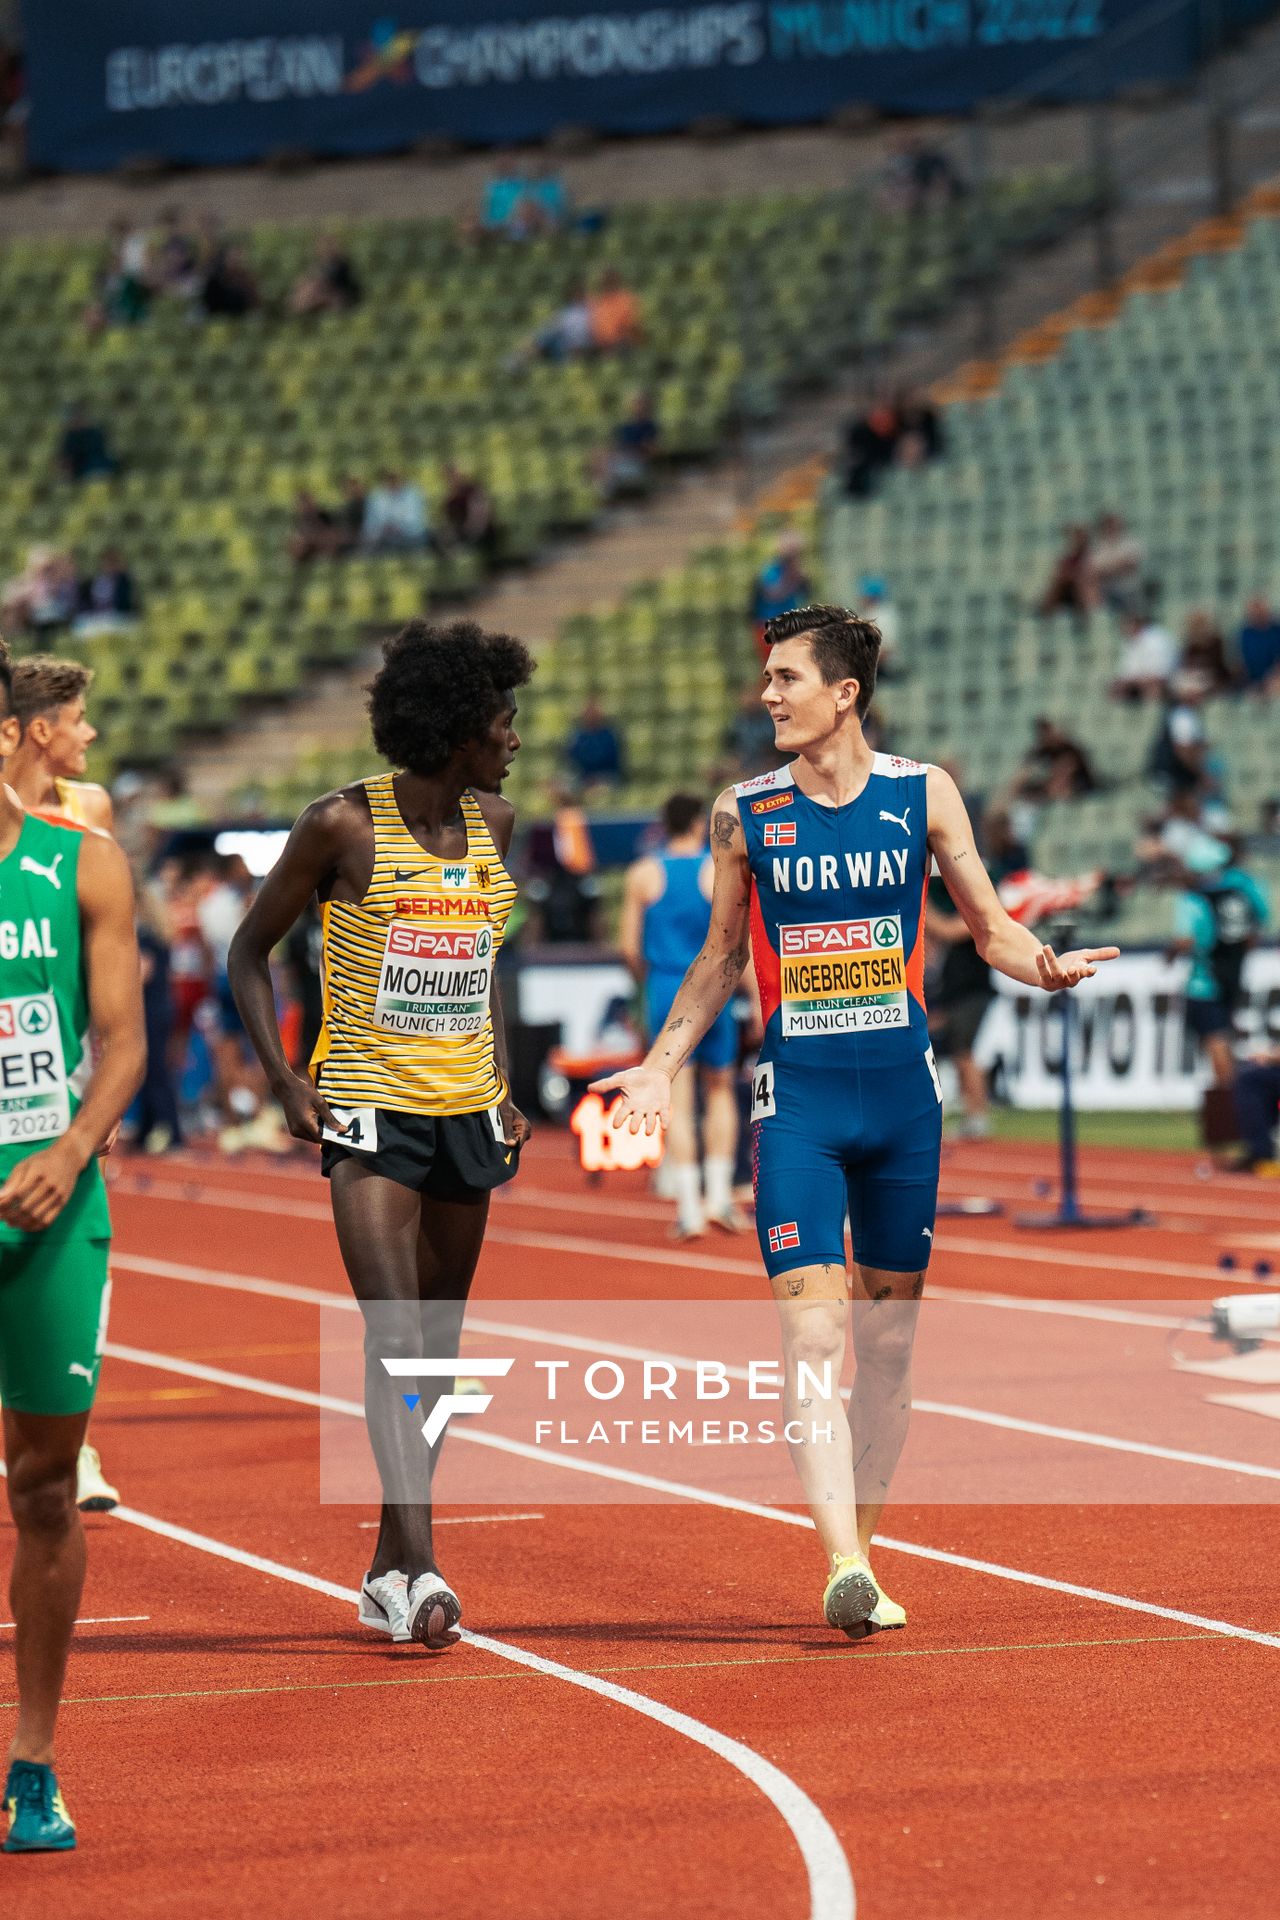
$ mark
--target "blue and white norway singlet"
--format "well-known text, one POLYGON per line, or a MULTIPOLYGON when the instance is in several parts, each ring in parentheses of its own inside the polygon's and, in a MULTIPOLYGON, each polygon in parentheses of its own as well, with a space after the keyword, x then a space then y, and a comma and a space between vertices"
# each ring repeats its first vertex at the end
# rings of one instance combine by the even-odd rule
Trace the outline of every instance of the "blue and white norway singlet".
POLYGON ((735 787, 751 874, 751 940, 765 1028, 752 1108, 758 1227, 762 1252, 771 1275, 814 1262, 844 1262, 844 1221, 848 1214, 860 1265, 896 1271, 924 1271, 931 1250, 941 1136, 940 1094, 928 1036, 923 988, 924 903, 929 871, 926 765, 877 753, 864 791, 844 806, 822 806, 798 789, 789 766, 735 787))

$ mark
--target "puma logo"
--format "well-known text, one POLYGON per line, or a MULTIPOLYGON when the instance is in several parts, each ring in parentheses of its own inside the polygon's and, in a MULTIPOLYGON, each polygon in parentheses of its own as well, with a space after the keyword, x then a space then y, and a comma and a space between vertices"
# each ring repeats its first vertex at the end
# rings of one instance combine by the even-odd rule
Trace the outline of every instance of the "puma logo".
POLYGON ((68 1365, 68 1376, 78 1375, 86 1379, 90 1384, 94 1384, 94 1374, 92 1369, 73 1362, 68 1365))
POLYGON ((881 808, 879 816, 881 822, 890 822, 900 825, 904 831, 909 833, 908 822, 910 807, 908 806, 904 811, 904 815, 900 817, 881 808))
POLYGON ((922 1236, 929 1238, 932 1243, 933 1238, 933 1231, 925 1227, 922 1231, 922 1236))
POLYGON ((57 890, 61 891, 61 882, 57 870, 64 855, 60 852, 54 856, 52 864, 46 867, 27 854, 20 860, 20 871, 32 873, 44 878, 57 890))

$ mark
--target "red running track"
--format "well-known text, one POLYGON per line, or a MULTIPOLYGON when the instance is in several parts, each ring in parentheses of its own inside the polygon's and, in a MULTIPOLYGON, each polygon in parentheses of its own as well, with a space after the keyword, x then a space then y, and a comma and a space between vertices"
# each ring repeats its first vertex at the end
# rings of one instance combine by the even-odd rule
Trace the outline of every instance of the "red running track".
MULTIPOLYGON (((1232 1475, 1195 1468, 1206 1503, 1100 1504, 893 1507, 881 1575, 911 1612, 907 1633, 837 1642, 816 1617, 823 1569, 811 1531, 786 1512, 741 1513, 706 1504, 568 1506, 549 1466, 545 1504, 447 1515, 438 1542, 475 1640, 435 1657, 361 1632, 347 1598, 367 1561, 366 1514, 317 1500, 319 1318, 310 1298, 239 1290, 243 1278, 343 1297, 323 1185, 303 1167, 186 1161, 118 1169, 112 1346, 157 1355, 162 1365, 108 1358, 93 1433, 134 1517, 91 1519, 91 1574, 78 1641, 60 1738, 62 1775, 82 1836, 73 1859, 0 1860, 0 1912, 22 1920, 131 1915, 446 1916, 451 1920, 689 1920, 767 1911, 783 1920, 848 1920, 881 1920, 1093 1915, 1259 1919, 1274 1914, 1280 1532, 1274 1503, 1227 1504, 1232 1475), (585 1690, 582 1678, 627 1690, 622 1699, 585 1690)), ((1000 1219, 941 1224, 930 1285, 1027 1301, 1196 1303, 1225 1288, 1218 1255, 1280 1236, 1278 1197, 1166 1156, 1086 1156, 1086 1199, 1156 1207, 1161 1226, 1118 1235, 1024 1235, 1000 1219)), ((477 1298, 754 1298, 762 1285, 751 1244, 720 1240, 691 1255, 665 1241, 666 1212, 635 1181, 588 1193, 556 1143, 539 1142, 518 1187, 496 1205, 477 1298)), ((1103 1417, 1088 1396, 1052 1405, 1053 1368, 1034 1368, 1033 1328, 1078 1372, 1148 1331, 968 1303, 944 1309, 989 1347, 995 1325, 1016 1361, 991 1409, 1035 1420, 1103 1417)), ((1048 1154, 969 1148, 948 1160, 953 1193, 997 1181, 1010 1204, 1030 1203, 1048 1154)), ((1211 1456, 1266 1465, 1275 1422, 1196 1402, 1196 1440, 1211 1456)), ((970 1437, 969 1425, 921 1414, 914 1430, 928 1448, 970 1437)), ((990 1382, 957 1332, 957 1387, 976 1399, 990 1382)), ((1075 1443, 1026 1435, 1015 1442, 1073 1462, 1075 1443)))

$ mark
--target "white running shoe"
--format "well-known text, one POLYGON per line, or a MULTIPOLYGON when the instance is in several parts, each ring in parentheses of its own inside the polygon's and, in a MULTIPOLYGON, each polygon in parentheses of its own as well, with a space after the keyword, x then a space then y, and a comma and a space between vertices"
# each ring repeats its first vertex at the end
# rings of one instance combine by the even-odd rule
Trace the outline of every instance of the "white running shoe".
POLYGON ((462 1616, 459 1598, 438 1573, 427 1573, 420 1576, 412 1583, 408 1593, 408 1636, 423 1645, 434 1647, 449 1645, 457 1637, 453 1632, 462 1616))
POLYGON ((362 1582, 358 1615, 360 1623, 388 1635, 397 1643, 407 1643, 410 1639, 408 1582, 404 1573, 394 1570, 371 1579, 367 1574, 362 1582))
POLYGON ((94 1447, 86 1443, 81 1446, 77 1466, 77 1505, 81 1512, 109 1512, 119 1504, 119 1492, 106 1481, 101 1469, 100 1456, 94 1447))

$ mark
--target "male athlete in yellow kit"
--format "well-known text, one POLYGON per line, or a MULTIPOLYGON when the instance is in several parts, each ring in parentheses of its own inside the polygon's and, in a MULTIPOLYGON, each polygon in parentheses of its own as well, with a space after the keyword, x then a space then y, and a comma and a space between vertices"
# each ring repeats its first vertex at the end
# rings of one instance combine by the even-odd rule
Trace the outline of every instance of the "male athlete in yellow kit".
POLYGON ((323 796, 304 811, 232 943, 227 970, 244 1023, 295 1138, 320 1142, 344 1266, 366 1319, 366 1416, 384 1493, 377 1546, 361 1592, 359 1620, 399 1641, 447 1644, 462 1608, 434 1560, 430 1504, 421 1500, 423 1440, 385 1369, 388 1317, 407 1358, 423 1358, 420 1305, 432 1305, 456 1333, 479 1256, 492 1188, 513 1176, 529 1125, 511 1102, 493 965, 517 891, 504 866, 515 814, 498 790, 520 744, 514 729, 515 690, 532 676, 533 661, 522 643, 463 622, 439 628, 415 621, 387 645, 369 700, 374 745, 396 769, 323 796), (314 894, 322 913, 324 1023, 308 1079, 292 1071, 281 1045, 268 961, 314 894))
MULTIPOLYGON (((112 834, 114 825, 112 802, 104 786, 83 780, 87 750, 98 735, 85 716, 86 695, 94 674, 80 662, 33 655, 12 664, 12 711, 21 729, 18 746, 7 762, 5 779, 25 808, 45 819, 112 834)), ((86 1441, 80 1449, 77 1478, 77 1503, 81 1511, 108 1512, 118 1504, 119 1492, 105 1479, 97 1449, 86 1441)))

